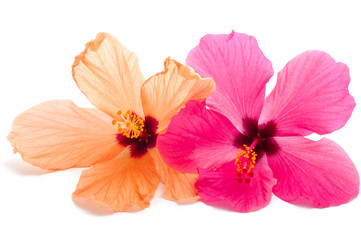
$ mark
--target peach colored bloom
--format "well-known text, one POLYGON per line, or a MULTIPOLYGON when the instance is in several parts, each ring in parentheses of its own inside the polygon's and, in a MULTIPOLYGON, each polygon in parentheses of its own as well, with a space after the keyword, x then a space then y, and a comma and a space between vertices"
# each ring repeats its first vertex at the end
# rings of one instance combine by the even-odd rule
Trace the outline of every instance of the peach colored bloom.
POLYGON ((104 33, 99 33, 94 41, 87 43, 84 51, 76 57, 73 66, 73 77, 80 89, 97 109, 79 108, 69 100, 56 100, 39 104, 19 115, 14 121, 8 138, 14 148, 14 153, 19 152, 24 160, 40 168, 55 170, 77 167, 92 167, 83 171, 73 197, 95 201, 116 211, 129 211, 140 210, 148 206, 160 181, 165 182, 164 195, 167 199, 184 202, 194 201, 198 199, 194 184, 197 178, 197 174, 184 174, 165 165, 156 148, 157 136, 165 132, 171 118, 190 100, 203 101, 216 88, 212 78, 202 79, 190 68, 168 58, 165 62, 165 70, 146 80, 140 72, 136 55, 128 50, 111 35, 104 33))

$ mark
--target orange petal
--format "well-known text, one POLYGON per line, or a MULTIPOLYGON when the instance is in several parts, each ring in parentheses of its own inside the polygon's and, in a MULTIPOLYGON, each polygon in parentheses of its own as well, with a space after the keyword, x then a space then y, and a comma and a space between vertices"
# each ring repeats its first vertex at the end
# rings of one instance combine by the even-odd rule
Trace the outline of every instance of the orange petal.
POLYGON ((198 178, 198 174, 184 173, 178 171, 172 168, 165 164, 156 148, 154 148, 147 150, 153 158, 157 172, 161 178, 161 180, 165 185, 163 192, 165 198, 182 203, 188 203, 193 202, 199 200, 199 197, 197 191, 194 186, 194 185, 198 178))
POLYGON ((172 116, 178 113, 180 109, 184 107, 187 102, 191 100, 203 101, 207 97, 215 90, 215 84, 213 80, 209 78, 203 79, 190 68, 177 62, 169 58, 165 60, 165 71, 161 72, 147 80, 142 86, 141 93, 142 102, 145 115, 149 115, 156 118, 159 121, 158 132, 163 132, 167 127, 172 116))
POLYGON ((81 176, 76 190, 72 195, 77 198, 93 200, 101 205, 110 207, 115 211, 137 211, 148 207, 156 189, 159 183, 159 177, 155 170, 151 157, 148 153, 141 158, 134 159, 130 157, 129 149, 126 149, 112 160, 94 165, 92 169, 84 170, 81 176))
POLYGON ((97 108, 107 113, 117 120, 117 110, 125 111, 130 110, 143 117, 143 114, 140 97, 140 91, 141 85, 144 81, 144 77, 140 71, 137 58, 135 54, 131 52, 114 37, 109 34, 103 33, 98 33, 96 39, 86 44, 85 50, 76 57, 72 69, 73 77, 79 88, 97 108))
POLYGON ((56 100, 43 103, 35 106, 16 117, 13 122, 12 129, 8 137, 14 149, 14 153, 18 152, 22 155, 23 160, 41 168, 54 170, 75 167, 88 167, 95 163, 107 160, 112 158, 122 150, 122 149, 116 141, 115 135, 117 131, 111 123, 111 118, 102 112, 96 109, 84 109, 77 107, 74 103, 69 100, 56 100))

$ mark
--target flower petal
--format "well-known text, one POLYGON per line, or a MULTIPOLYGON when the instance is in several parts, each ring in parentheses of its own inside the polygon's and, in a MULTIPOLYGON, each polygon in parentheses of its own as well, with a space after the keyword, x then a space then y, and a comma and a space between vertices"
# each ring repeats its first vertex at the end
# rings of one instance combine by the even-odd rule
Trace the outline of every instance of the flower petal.
POLYGON ((115 211, 136 211, 141 210, 149 206, 150 202, 159 183, 159 177, 156 172, 152 160, 151 156, 147 154, 140 158, 134 159, 130 157, 129 149, 125 149, 123 152, 113 159, 109 161, 95 165, 90 169, 84 170, 81 176, 76 190, 73 194, 73 197, 84 199, 93 200, 102 205, 110 207, 115 211))
POLYGON ((200 103, 195 101, 190 101, 185 108, 180 111, 178 115, 174 116, 165 134, 158 136, 157 147, 160 152, 162 157, 167 164, 176 169, 183 172, 197 173, 197 168, 211 168, 218 167, 224 163, 230 161, 235 158, 238 152, 238 148, 234 146, 234 142, 239 132, 227 118, 216 112, 206 109, 204 102, 200 103))
POLYGON ((275 139, 280 147, 277 153, 267 157, 269 165, 273 172, 277 182, 273 189, 274 194, 280 198, 290 203, 320 208, 339 205, 348 202, 358 195, 360 182, 358 173, 353 163, 343 149, 333 141, 324 138, 317 142, 301 137, 279 137, 275 139))
POLYGON ((276 182, 268 165, 264 154, 257 162, 253 171, 254 175, 248 184, 244 181, 239 184, 237 176, 239 173, 233 161, 226 163, 216 170, 208 169, 200 169, 198 182, 195 185, 198 190, 201 200, 207 204, 233 210, 240 212, 249 212, 258 210, 267 206, 270 202, 272 195, 272 187, 276 182))
POLYGON ((279 72, 276 86, 269 96, 267 97, 260 121, 262 123, 273 121, 276 125, 277 129, 276 136, 305 136, 314 132, 320 134, 325 134, 330 133, 342 127, 347 121, 351 115, 355 104, 353 97, 349 94, 348 87, 350 80, 348 67, 342 63, 338 63, 325 52, 317 51, 308 51, 298 56, 289 62, 282 71, 279 72))
POLYGON ((14 148, 14 153, 18 152, 22 155, 23 160, 41 168, 55 170, 76 167, 88 167, 95 163, 104 161, 112 158, 116 155, 123 149, 116 141, 116 129, 112 125, 110 117, 97 109, 84 109, 77 107, 74 103, 69 100, 54 100, 37 105, 26 111, 15 118, 8 139, 14 148))
POLYGON ((212 79, 201 79, 192 69, 169 58, 164 61, 165 71, 159 73, 149 79, 142 85, 141 94, 142 101, 145 115, 149 115, 155 118, 159 121, 158 132, 163 132, 167 127, 173 115, 177 114, 181 108, 183 108, 188 101, 193 100, 202 101, 212 93, 215 89, 215 85, 212 79))
POLYGON ((72 67, 73 77, 79 88, 96 107, 116 119, 118 118, 117 114, 118 110, 125 111, 130 110, 143 117, 143 114, 140 97, 140 89, 141 85, 144 81, 144 77, 140 71, 137 58, 135 54, 131 52, 114 37, 109 34, 103 33, 99 33, 96 39, 86 44, 85 50, 76 57, 72 67))
POLYGON ((160 177, 162 182, 165 184, 163 192, 165 199, 176 201, 180 203, 188 203, 193 202, 199 200, 199 197, 197 191, 194 186, 194 185, 198 178, 198 174, 185 173, 177 171, 178 170, 173 169, 165 164, 156 148, 153 148, 148 150, 151 156, 153 157, 155 166, 160 177))
POLYGON ((207 100, 207 105, 211 109, 217 111, 225 116, 243 133, 242 119, 251 119, 258 120, 264 102, 265 90, 265 85, 273 74, 271 62, 267 59, 259 48, 256 40, 254 37, 243 34, 233 32, 228 35, 224 34, 220 35, 206 35, 200 41, 199 45, 190 52, 185 63, 193 68, 203 77, 210 77, 214 79, 217 89, 207 100))

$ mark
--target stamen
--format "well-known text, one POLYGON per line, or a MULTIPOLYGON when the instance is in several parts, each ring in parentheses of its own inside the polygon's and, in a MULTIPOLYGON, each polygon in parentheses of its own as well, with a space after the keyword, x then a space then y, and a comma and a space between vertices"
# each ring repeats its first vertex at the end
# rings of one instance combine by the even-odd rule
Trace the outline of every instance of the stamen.
POLYGON ((256 162, 257 155, 254 151, 254 149, 257 144, 259 140, 257 137, 252 143, 249 147, 245 144, 243 145, 243 149, 241 148, 239 149, 239 153, 238 153, 234 164, 237 166, 237 179, 238 183, 240 183, 244 182, 248 185, 251 181, 251 179, 254 175, 255 174, 251 171, 254 169, 256 162))
POLYGON ((238 150, 240 151, 237 155, 237 157, 235 161, 235 165, 237 166, 237 171, 240 172, 246 173, 250 173, 253 168, 254 168, 254 164, 256 163, 256 159, 257 155, 254 151, 254 146, 251 150, 247 145, 244 144, 243 147, 244 145, 245 150, 241 149, 238 150))
POLYGON ((121 133, 128 138, 138 138, 144 131, 144 121, 137 114, 133 113, 129 110, 124 114, 120 111, 117 112, 121 120, 119 121, 118 121, 114 119, 112 122, 113 126, 117 124, 119 134, 120 133, 121 133))

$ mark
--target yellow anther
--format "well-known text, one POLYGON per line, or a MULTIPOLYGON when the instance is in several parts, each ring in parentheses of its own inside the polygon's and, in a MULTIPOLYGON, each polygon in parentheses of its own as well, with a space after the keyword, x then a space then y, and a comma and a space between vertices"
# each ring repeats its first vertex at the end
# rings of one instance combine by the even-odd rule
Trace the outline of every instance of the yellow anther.
POLYGON ((144 121, 137 115, 129 110, 124 114, 120 111, 117 112, 118 115, 120 115, 120 121, 115 120, 111 121, 114 126, 118 121, 118 132, 129 138, 138 138, 144 131, 144 121))
POLYGON ((257 155, 254 151, 254 147, 250 148, 250 147, 244 144, 243 146, 245 150, 241 149, 239 149, 239 152, 235 161, 235 165, 237 165, 237 171, 240 172, 242 171, 250 173, 253 168, 254 168, 254 164, 256 163, 256 159, 257 155))

